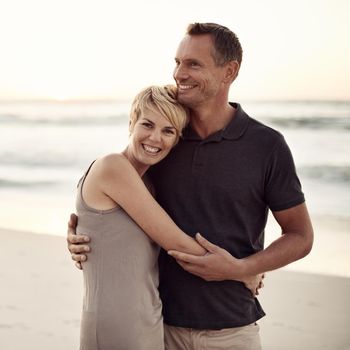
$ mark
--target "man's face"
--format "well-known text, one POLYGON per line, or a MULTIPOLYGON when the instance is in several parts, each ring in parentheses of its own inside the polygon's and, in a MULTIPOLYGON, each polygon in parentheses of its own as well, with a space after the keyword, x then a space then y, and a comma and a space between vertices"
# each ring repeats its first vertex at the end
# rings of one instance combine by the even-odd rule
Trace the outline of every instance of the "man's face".
POLYGON ((178 100, 183 104, 191 108, 194 108, 207 102, 215 100, 224 87, 222 83, 226 72, 225 66, 217 66, 213 58, 214 46, 211 35, 186 35, 179 45, 175 58, 176 66, 173 73, 174 78, 178 87, 178 100))

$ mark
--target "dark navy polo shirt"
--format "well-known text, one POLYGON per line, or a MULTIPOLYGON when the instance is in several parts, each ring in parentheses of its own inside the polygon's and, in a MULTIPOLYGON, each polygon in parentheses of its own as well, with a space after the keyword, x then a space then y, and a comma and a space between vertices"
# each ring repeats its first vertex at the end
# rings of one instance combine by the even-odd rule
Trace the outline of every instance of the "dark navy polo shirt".
MULTIPOLYGON (((202 140, 189 126, 184 132, 183 137, 178 144, 162 162, 152 167, 150 172, 156 191, 156 199, 183 231, 192 236, 199 232, 210 241, 228 251, 237 258, 242 258, 262 250, 264 246, 264 232, 268 210, 277 211, 290 208, 304 202, 304 198, 291 153, 282 135, 278 132, 249 117, 238 104, 232 104, 236 109, 235 116, 226 128, 202 140)), ((217 329, 243 326, 254 322, 265 315, 258 301, 242 283, 235 281, 207 282, 183 270, 163 249, 159 256, 160 284, 159 290, 163 304, 164 321, 169 325, 201 329, 217 329)))

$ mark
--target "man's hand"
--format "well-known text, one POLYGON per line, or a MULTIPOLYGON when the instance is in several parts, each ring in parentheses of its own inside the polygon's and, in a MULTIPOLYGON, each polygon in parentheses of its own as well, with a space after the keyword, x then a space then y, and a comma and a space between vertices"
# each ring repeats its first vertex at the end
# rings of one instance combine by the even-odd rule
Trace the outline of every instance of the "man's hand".
POLYGON ((70 251, 72 259, 77 262, 75 264, 77 268, 82 269, 81 262, 87 261, 87 256, 84 254, 82 254, 90 251, 90 247, 81 243, 86 243, 90 241, 90 239, 88 236, 80 234, 76 234, 76 229, 78 218, 75 214, 71 214, 70 219, 68 223, 67 240, 68 246, 68 250, 70 251))
POLYGON ((210 242, 197 233, 196 238, 197 242, 209 252, 202 256, 196 256, 172 250, 168 251, 168 254, 174 257, 181 266, 187 271, 202 278, 207 281, 240 280, 243 275, 243 266, 241 261, 232 256, 229 252, 210 242))
POLYGON ((208 252, 205 256, 197 256, 171 250, 167 253, 174 257, 180 265, 187 271, 207 281, 237 280, 243 282, 247 288, 251 291, 254 296, 259 294, 258 289, 262 288, 263 284, 262 280, 265 276, 261 274, 254 276, 244 276, 243 265, 242 261, 232 256, 229 252, 210 242, 197 233, 196 238, 199 244, 205 248, 208 252))

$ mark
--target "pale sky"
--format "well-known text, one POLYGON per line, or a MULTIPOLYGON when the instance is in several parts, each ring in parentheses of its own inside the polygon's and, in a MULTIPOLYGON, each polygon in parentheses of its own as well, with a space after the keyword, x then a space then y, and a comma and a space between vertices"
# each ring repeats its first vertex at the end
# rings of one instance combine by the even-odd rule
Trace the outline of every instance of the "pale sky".
POLYGON ((145 85, 171 83, 176 48, 189 22, 215 22, 227 26, 237 34, 243 47, 244 55, 241 71, 231 90, 233 100, 246 99, 303 99, 350 100, 350 0, 178 0, 174 1, 156 0, 0 0, 0 99, 46 98, 59 99, 106 99, 131 98, 145 85))

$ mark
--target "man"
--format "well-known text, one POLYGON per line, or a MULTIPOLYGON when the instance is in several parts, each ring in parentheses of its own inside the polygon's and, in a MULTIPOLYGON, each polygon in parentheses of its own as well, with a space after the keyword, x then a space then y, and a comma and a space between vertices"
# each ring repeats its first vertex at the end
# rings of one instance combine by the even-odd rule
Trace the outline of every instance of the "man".
MULTIPOLYGON (((276 131, 249 117, 238 103, 228 103, 229 87, 238 75, 242 57, 242 48, 236 35, 227 28, 213 23, 196 23, 190 25, 178 48, 175 59, 176 65, 173 76, 178 87, 178 100, 190 109, 190 125, 185 131, 182 140, 169 156, 150 171, 156 190, 158 202, 170 215, 183 231, 193 235, 200 231, 204 237, 197 235, 195 239, 209 251, 204 257, 198 257, 174 251, 161 252, 159 260, 160 278, 160 293, 163 304, 166 349, 261 349, 257 323, 264 313, 259 303, 241 283, 234 280, 243 276, 254 275, 279 268, 303 257, 310 252, 313 240, 313 231, 291 154, 282 136, 276 131), (268 209, 272 212, 281 229, 282 235, 265 249, 263 245, 268 209)), ((68 238, 73 259, 79 262, 87 258, 81 254, 87 246, 72 243, 77 242, 83 243, 86 237, 74 235, 75 217, 71 220, 68 238)))

